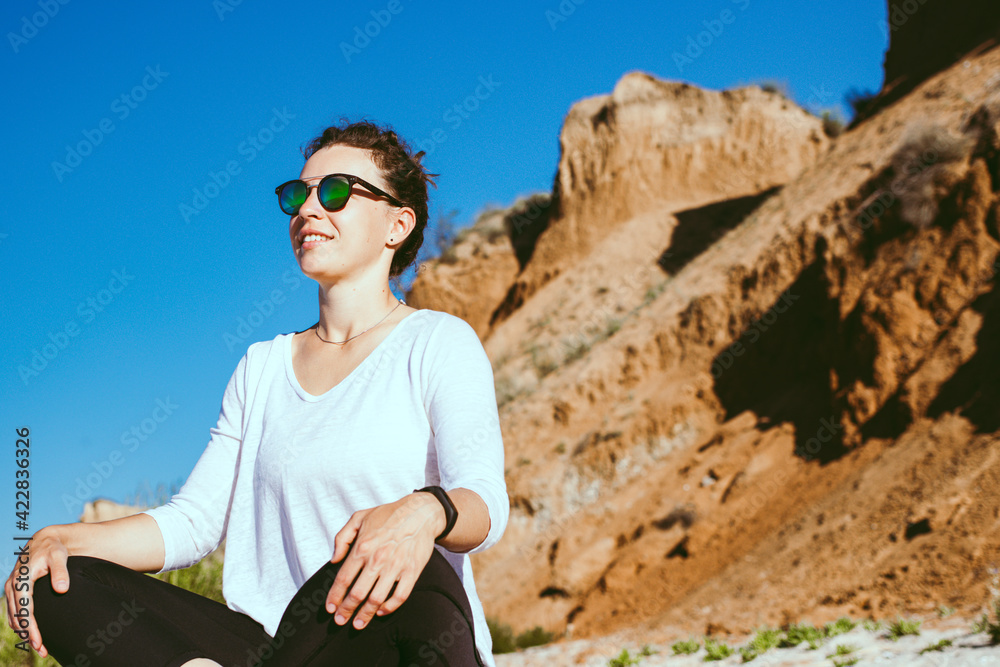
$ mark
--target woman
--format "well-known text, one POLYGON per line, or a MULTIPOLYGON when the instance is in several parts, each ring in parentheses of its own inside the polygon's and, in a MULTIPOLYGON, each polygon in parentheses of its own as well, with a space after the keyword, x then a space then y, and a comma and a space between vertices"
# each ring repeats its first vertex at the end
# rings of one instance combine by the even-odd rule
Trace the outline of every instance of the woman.
POLYGON ((277 187, 280 207, 290 218, 290 241, 302 272, 319 283, 319 320, 312 328, 251 345, 228 383, 212 438, 184 486, 167 505, 109 522, 52 526, 37 532, 30 544, 30 591, 17 586, 16 567, 5 586, 10 624, 18 631, 25 623, 34 648, 66 665, 394 665, 399 664, 492 665, 491 642, 467 557, 498 542, 508 519, 502 445, 490 364, 474 331, 461 319, 438 311, 413 309, 392 296, 388 281, 414 262, 427 223, 427 173, 393 131, 363 122, 330 127, 308 145, 300 178, 277 187), (225 539, 224 606, 139 573, 176 569, 195 563, 215 549, 225 539))

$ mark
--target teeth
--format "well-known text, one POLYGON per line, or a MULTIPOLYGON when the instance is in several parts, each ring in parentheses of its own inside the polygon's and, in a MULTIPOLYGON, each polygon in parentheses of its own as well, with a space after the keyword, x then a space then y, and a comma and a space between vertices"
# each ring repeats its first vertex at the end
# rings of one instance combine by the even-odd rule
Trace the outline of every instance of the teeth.
POLYGON ((330 238, 322 235, 315 234, 311 234, 304 237, 302 241, 304 243, 314 241, 328 241, 330 238))

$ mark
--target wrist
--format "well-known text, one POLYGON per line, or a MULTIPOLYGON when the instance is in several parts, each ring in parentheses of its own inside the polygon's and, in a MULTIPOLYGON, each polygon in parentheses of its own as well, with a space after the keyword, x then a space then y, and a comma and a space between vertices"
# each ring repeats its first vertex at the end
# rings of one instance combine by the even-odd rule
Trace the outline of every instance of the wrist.
POLYGON ((447 523, 447 517, 444 509, 435 497, 431 493, 414 491, 412 495, 415 502, 417 511, 421 512, 428 516, 432 534, 436 537, 441 534, 445 528, 447 523))
POLYGON ((434 533, 436 542, 447 537, 453 529, 457 521, 458 511, 452 500, 442 488, 437 486, 428 486, 413 492, 425 497, 427 501, 436 505, 435 518, 437 522, 434 533))
POLYGON ((53 540, 58 542, 66 548, 68 555, 75 553, 74 547, 78 546, 73 543, 72 535, 69 531, 70 525, 65 525, 57 524, 44 527, 39 530, 32 536, 32 540, 53 540))

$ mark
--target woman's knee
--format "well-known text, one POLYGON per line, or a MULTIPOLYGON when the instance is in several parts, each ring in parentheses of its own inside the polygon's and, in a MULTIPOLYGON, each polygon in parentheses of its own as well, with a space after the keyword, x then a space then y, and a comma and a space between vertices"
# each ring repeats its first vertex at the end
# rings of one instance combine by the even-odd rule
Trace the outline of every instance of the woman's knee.
POLYGON ((70 555, 67 560, 66 566, 68 574, 69 588, 62 594, 53 589, 51 573, 40 577, 34 582, 32 594, 34 613, 40 624, 43 618, 63 607, 76 605, 80 598, 86 596, 89 581, 99 580, 105 575, 112 576, 115 568, 122 567, 114 563, 101 559, 88 556, 70 555))

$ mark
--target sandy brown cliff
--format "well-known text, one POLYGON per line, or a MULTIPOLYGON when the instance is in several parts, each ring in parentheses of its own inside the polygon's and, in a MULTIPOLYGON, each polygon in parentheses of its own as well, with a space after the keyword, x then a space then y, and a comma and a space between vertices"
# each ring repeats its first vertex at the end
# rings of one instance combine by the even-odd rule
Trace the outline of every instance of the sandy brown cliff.
MULTIPOLYGON (((611 95, 589 98, 572 106, 560 136, 562 152, 551 202, 540 206, 519 205, 506 212, 509 237, 482 244, 478 253, 462 251, 469 243, 458 244, 461 261, 431 262, 421 267, 408 298, 412 304, 461 314, 484 337, 538 289, 562 271, 582 260, 608 236, 641 214, 689 209, 711 202, 753 195, 789 180, 823 153, 828 143, 819 120, 776 93, 763 92, 758 86, 717 93, 681 83, 661 81, 640 72, 625 74, 611 95)), ((635 237, 637 245, 649 246, 653 240, 635 237)))
MULTIPOLYGON (((747 631, 756 624, 928 611, 943 603, 972 614, 986 600, 990 568, 1000 564, 1000 428, 998 252, 1000 248, 1000 48, 988 48, 935 74, 830 144, 815 119, 785 100, 753 88, 718 94, 630 73, 609 96, 581 101, 567 118, 553 200, 526 262, 507 249, 505 273, 480 293, 470 284, 465 293, 497 305, 488 319, 481 308, 474 323, 495 366, 513 512, 503 542, 475 559, 478 587, 490 613, 520 630, 539 624, 551 630, 591 636, 626 627, 747 631)), ((414 284, 425 307, 459 310, 455 294, 435 300, 438 269, 430 268, 414 284)), ((477 276, 474 251, 449 269, 477 276)))

